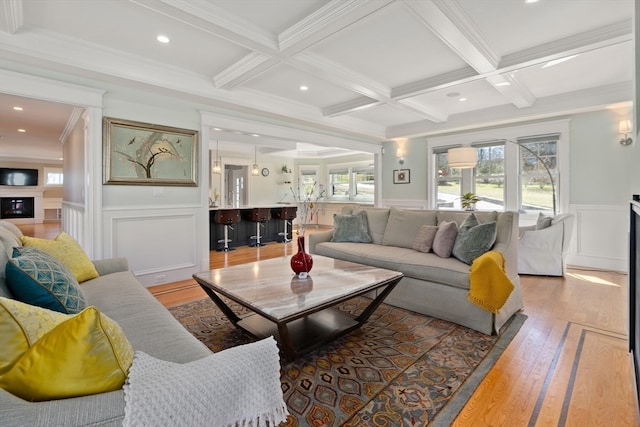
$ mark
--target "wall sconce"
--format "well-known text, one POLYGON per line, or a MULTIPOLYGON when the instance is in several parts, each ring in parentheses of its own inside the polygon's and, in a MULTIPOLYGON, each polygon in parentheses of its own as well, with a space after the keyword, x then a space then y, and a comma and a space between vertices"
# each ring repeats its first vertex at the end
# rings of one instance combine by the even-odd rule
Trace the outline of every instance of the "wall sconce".
POLYGON ((404 154, 404 150, 402 147, 398 147, 396 151, 396 156, 400 165, 403 165, 405 161, 404 154))
POLYGON ((473 147, 459 147, 457 148, 453 148, 448 150, 448 165, 450 168, 465 169, 472 169, 476 166, 477 162, 477 149, 473 147))
POLYGON ((628 133, 632 132, 631 131, 631 121, 629 120, 621 120, 619 123, 619 132, 620 134, 624 134, 624 137, 620 139, 619 143, 624 146, 626 146, 630 145, 633 141, 631 137, 628 137, 628 133))
POLYGON ((254 163, 252 167, 251 174, 253 176, 258 176, 260 173, 259 167, 257 163, 257 146, 258 145, 254 146, 254 163))

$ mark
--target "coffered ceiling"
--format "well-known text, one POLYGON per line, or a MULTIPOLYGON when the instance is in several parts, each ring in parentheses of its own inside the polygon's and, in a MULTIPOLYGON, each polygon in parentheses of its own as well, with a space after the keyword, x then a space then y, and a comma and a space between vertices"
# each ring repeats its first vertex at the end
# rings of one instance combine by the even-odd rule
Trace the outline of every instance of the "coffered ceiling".
POLYGON ((0 26, 0 56, 2 68, 20 70, 23 64, 40 67, 68 80, 105 81, 131 87, 150 89, 217 107, 261 114, 359 140, 382 141, 553 116, 631 102, 633 73, 632 0, 541 0, 532 4, 522 0, 90 0, 2 0, 0 26), (162 33, 171 41, 162 45, 155 38, 162 33))

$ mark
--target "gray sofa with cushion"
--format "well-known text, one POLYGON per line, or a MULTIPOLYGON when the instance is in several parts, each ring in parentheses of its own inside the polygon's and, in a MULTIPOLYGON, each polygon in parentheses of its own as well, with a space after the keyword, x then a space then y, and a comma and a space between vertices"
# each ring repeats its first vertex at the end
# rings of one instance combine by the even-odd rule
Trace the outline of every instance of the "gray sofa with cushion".
MULTIPOLYGON (((126 259, 117 259, 93 261, 100 277, 83 282, 81 288, 89 305, 93 305, 120 325, 135 351, 140 350, 159 359, 181 363, 191 362, 212 354, 210 350, 188 332, 142 285, 128 268, 126 259)), ((81 397, 40 402, 27 402, 0 388, 0 426, 55 426, 102 425, 117 426, 122 425, 125 411, 124 391, 120 390, 81 397)), ((0 224, 0 288, 0 296, 13 298, 6 285, 4 267, 12 253, 12 247, 20 243, 18 239, 12 239, 5 222, 4 227, 0 224)))
MULTIPOLYGON (((423 225, 436 226, 443 222, 455 221, 459 227, 471 213, 467 212, 424 210, 407 210, 392 208, 365 208, 368 233, 371 239, 370 243, 339 241, 332 241, 336 229, 309 234, 309 253, 400 271, 405 276, 386 299, 385 303, 453 322, 489 334, 499 333, 500 329, 511 316, 523 308, 520 283, 517 271, 518 253, 518 212, 475 212, 476 216, 481 223, 496 222, 495 242, 490 249, 501 252, 505 259, 506 272, 514 287, 504 306, 495 314, 482 309, 468 300, 470 266, 453 256, 444 258, 432 252, 425 252, 413 249, 415 239, 423 225)), ((353 207, 343 209, 343 214, 357 214, 361 208, 353 207)))

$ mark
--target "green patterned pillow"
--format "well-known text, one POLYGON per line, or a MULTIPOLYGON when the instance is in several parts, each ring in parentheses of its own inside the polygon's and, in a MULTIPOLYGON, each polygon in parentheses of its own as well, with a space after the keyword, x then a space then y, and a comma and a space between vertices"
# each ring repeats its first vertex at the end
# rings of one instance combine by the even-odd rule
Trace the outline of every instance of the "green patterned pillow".
POLYGON ((58 260, 40 249, 28 247, 20 247, 14 249, 13 257, 7 262, 5 271, 7 285, 15 298, 28 304, 35 305, 63 313, 74 314, 78 313, 87 307, 84 295, 72 273, 58 260))

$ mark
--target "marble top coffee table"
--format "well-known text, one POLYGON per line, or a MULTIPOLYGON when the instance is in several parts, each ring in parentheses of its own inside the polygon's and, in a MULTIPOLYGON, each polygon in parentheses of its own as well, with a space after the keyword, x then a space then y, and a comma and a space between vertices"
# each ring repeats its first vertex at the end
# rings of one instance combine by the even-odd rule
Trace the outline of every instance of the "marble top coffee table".
POLYGON ((196 281, 233 324, 257 338, 274 336, 286 357, 290 360, 361 326, 403 277, 402 273, 321 256, 313 255, 313 268, 306 279, 300 279, 291 270, 288 257, 271 259, 193 274, 196 281), (335 306, 342 302, 377 289, 381 289, 368 306, 357 316, 338 310, 335 306), (248 309, 251 313, 243 317, 238 316, 219 296, 223 296, 248 309))

